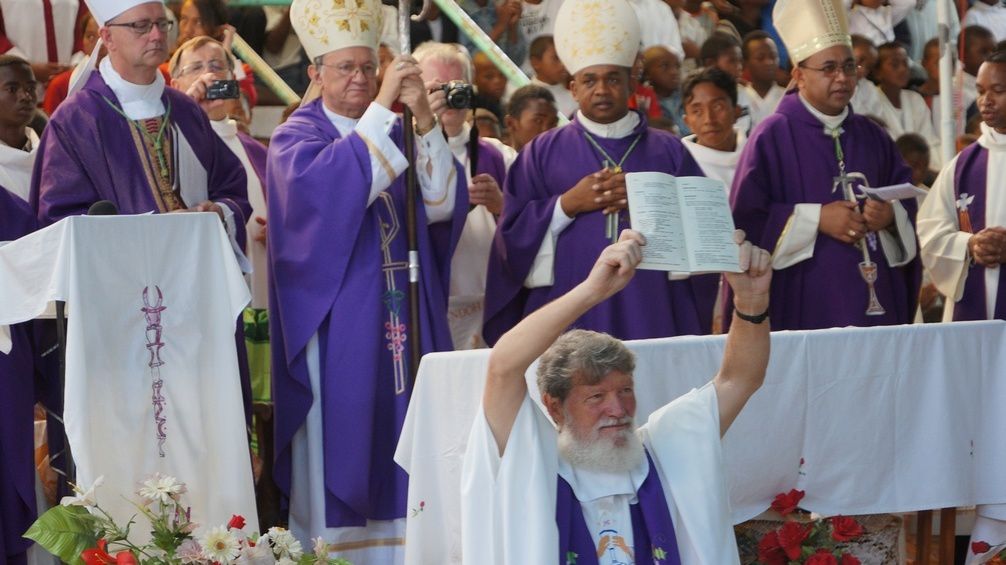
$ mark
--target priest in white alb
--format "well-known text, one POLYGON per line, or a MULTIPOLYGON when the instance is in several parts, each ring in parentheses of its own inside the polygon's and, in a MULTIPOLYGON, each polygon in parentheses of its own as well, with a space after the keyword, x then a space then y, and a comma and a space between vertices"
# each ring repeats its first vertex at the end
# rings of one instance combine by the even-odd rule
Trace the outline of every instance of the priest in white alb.
POLYGON ((679 398, 653 413, 642 427, 634 429, 633 355, 620 341, 602 333, 579 330, 561 333, 584 312, 623 289, 634 276, 645 242, 640 234, 626 229, 617 243, 605 248, 585 281, 528 317, 501 337, 491 353, 482 404, 473 424, 462 472, 462 542, 464 563, 485 565, 514 563, 600 565, 620 563, 719 564, 740 563, 731 518, 720 440, 765 377, 770 344, 767 316, 771 268, 768 253, 743 241, 743 232, 736 232, 742 273, 726 274, 735 294, 734 316, 720 371, 708 384, 679 398), (540 409, 526 383, 524 374, 538 356, 537 383, 548 418, 540 409))

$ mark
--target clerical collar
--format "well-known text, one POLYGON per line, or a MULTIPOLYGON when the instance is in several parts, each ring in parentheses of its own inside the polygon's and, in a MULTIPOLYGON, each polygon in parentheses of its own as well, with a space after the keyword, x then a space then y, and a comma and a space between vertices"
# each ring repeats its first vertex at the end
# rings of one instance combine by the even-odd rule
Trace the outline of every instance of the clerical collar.
POLYGON ((238 132, 237 123, 234 119, 226 118, 221 120, 211 120, 210 122, 213 129, 218 136, 223 139, 232 139, 236 137, 238 132))
POLYGON ((585 117, 581 111, 577 109, 576 118, 586 131, 595 136, 605 138, 619 139, 631 135, 638 126, 640 122, 639 116, 635 111, 629 110, 627 114, 618 120, 608 124, 603 124, 595 122, 585 117))
POLYGON ((617 474, 597 471, 574 467, 560 455, 558 467, 558 473, 571 487, 577 499, 582 502, 586 502, 613 495, 634 495, 642 485, 649 473, 649 463, 644 453, 637 466, 627 472, 617 474))
POLYGON ((341 137, 345 137, 353 132, 359 120, 343 116, 332 111, 325 106, 324 102, 322 102, 321 106, 326 116, 332 124, 336 127, 339 132, 341 137))
POLYGON ((798 93, 798 97, 801 102, 808 111, 808 112, 829 129, 833 130, 841 126, 844 121, 848 117, 849 111, 848 105, 844 108, 840 114, 833 116, 828 115, 818 110, 803 97, 802 93, 798 93))
POLYGON ((124 114, 131 120, 141 120, 159 117, 165 114, 165 107, 161 99, 165 86, 165 81, 160 71, 156 72, 154 80, 150 85, 139 85, 126 81, 112 66, 110 58, 106 56, 99 65, 100 73, 105 82, 114 93, 124 114))
POLYGON ((1002 151, 1006 150, 1006 134, 996 132, 995 129, 983 122, 980 123, 981 135, 978 141, 981 145, 987 149, 997 151, 1002 151))

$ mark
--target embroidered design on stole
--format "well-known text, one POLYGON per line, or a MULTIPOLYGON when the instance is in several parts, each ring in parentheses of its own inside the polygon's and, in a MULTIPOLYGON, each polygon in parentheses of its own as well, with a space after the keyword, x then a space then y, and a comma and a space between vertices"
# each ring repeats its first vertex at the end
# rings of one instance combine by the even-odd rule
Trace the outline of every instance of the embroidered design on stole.
POLYGON ((393 363, 395 394, 399 395, 405 393, 408 374, 404 357, 405 343, 408 337, 407 326, 400 320, 400 311, 406 297, 405 293, 396 286, 395 271, 405 270, 409 267, 407 261, 396 261, 392 260, 391 244, 400 231, 400 225, 392 196, 385 192, 381 192, 375 204, 380 203, 376 208, 379 217, 381 236, 382 268, 385 278, 385 290, 383 301, 388 313, 388 320, 384 323, 386 347, 390 352, 393 363))
POLYGON ((152 403, 154 407, 154 414, 155 430, 158 446, 158 451, 161 458, 165 457, 164 445, 167 438, 166 432, 165 399, 162 394, 163 382, 160 373, 160 366, 165 364, 159 357, 161 348, 165 346, 162 339, 161 313, 167 308, 163 304, 163 294, 159 286, 154 286, 157 293, 157 299, 155 304, 150 304, 149 287, 145 287, 142 293, 144 307, 140 309, 144 314, 147 325, 145 329, 146 347, 150 356, 148 366, 150 370, 152 393, 152 403))
POLYGON ((174 155, 174 133, 173 128, 167 127, 161 149, 164 153, 163 157, 166 161, 169 171, 167 176, 161 174, 156 148, 151 136, 143 136, 137 128, 143 128, 149 132, 155 132, 160 128, 163 117, 134 121, 135 127, 131 127, 130 131, 148 184, 151 190, 154 201, 161 213, 175 211, 186 207, 174 182, 177 173, 174 160, 166 157, 174 155))
POLYGON ((973 233, 973 230, 970 218, 969 206, 974 202, 974 196, 963 191, 955 202, 955 204, 958 210, 958 220, 961 231, 973 233))

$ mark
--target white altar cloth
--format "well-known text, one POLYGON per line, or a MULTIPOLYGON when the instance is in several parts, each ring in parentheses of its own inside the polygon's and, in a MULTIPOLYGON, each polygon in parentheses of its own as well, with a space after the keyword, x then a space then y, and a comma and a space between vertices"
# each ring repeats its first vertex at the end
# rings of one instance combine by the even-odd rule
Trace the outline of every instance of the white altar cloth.
MULTIPOLYGON (((773 333, 770 365, 764 386, 753 397, 723 439, 735 523, 747 520, 766 510, 776 494, 795 488, 807 491, 801 507, 826 515, 883 513, 1006 502, 1006 417, 1006 323, 993 321, 870 328, 851 328, 773 333)), ((423 359, 395 459, 409 474, 406 563, 460 563, 460 474, 470 427, 481 398, 489 350, 430 354, 423 359)), ((721 359, 725 336, 703 336, 627 342, 637 356, 636 380, 637 424, 662 405, 713 378, 721 359)), ((533 383, 534 365, 527 374, 533 383)))

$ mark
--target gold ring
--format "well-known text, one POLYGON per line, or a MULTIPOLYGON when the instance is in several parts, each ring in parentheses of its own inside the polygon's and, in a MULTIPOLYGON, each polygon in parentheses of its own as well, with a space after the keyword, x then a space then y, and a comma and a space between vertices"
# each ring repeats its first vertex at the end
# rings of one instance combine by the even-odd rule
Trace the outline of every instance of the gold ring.
POLYGON ((848 232, 848 235, 851 237, 856 237, 857 233, 855 230, 851 230, 851 228, 848 232))

